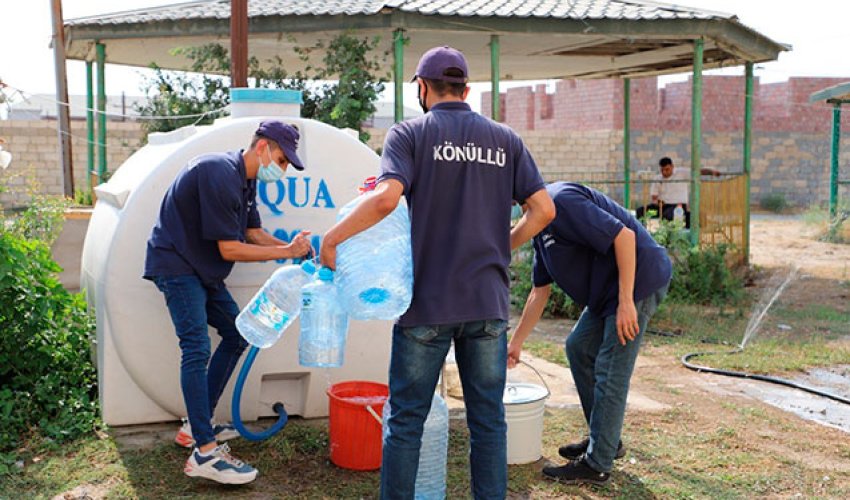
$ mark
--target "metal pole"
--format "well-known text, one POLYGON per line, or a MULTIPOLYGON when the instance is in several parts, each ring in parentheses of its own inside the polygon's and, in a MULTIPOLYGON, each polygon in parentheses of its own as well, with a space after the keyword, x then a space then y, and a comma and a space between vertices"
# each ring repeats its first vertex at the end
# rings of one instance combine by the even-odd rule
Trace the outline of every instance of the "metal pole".
POLYGON ((51 0, 53 28, 52 42, 54 55, 55 76, 58 126, 58 141, 63 172, 63 178, 64 196, 74 198, 74 184, 69 107, 69 101, 67 85, 64 26, 61 0, 51 0))
POLYGON ((95 167, 95 133, 94 114, 93 110, 94 106, 93 75, 93 65, 91 61, 86 61, 87 93, 86 107, 87 107, 86 117, 87 137, 87 170, 86 175, 88 191, 90 193, 93 186, 93 178, 96 174, 95 167))
POLYGON ((403 85, 404 79, 403 75, 404 65, 403 57, 404 53, 404 32, 401 28, 394 31, 394 89, 395 93, 394 98, 394 122, 398 123, 404 120, 403 95, 403 85))
POLYGON ((105 45, 99 42, 96 44, 97 84, 97 105, 98 115, 97 119, 98 125, 97 135, 98 163, 98 184, 103 182, 107 172, 106 143, 106 138, 107 134, 106 125, 106 113, 105 70, 105 45))
POLYGON ((630 77, 623 80, 624 85, 623 89, 624 93, 624 130, 623 134, 624 148, 624 205, 627 210, 631 209, 630 188, 630 110, 630 77))
POLYGON ((494 121, 500 121, 501 116, 500 111, 500 95, 499 91, 500 81, 500 40, 499 35, 491 35, 490 39, 491 59, 491 91, 492 105, 491 116, 494 121))
POLYGON ((749 263, 750 249, 750 210, 751 188, 751 158, 752 136, 752 112, 754 87, 753 66, 752 62, 745 63, 745 97, 744 120, 743 153, 743 169, 745 177, 745 211, 743 228, 744 258, 745 265, 749 263))
POLYGON ((838 193, 839 158, 840 146, 840 131, 841 109, 841 103, 837 102, 833 104, 833 116, 832 131, 831 154, 830 188, 829 207, 830 217, 834 219, 837 215, 838 193))
POLYGON ((243 87, 247 87, 248 42, 248 15, 247 0, 231 0, 231 14, 230 23, 231 45, 231 88, 243 87))
POLYGON ((694 51, 692 93, 692 115, 691 180, 690 207, 690 236, 692 245, 698 245, 700 241, 700 182, 701 160, 701 143, 702 79, 703 54, 704 44, 703 39, 697 39, 694 43, 694 51))

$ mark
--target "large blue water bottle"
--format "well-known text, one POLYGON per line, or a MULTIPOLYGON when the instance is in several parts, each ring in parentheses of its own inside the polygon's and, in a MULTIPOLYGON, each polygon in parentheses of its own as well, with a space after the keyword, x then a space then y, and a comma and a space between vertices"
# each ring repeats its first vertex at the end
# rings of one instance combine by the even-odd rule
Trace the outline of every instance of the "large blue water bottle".
POLYGON ((301 288, 311 280, 316 268, 312 261, 306 261, 299 265, 284 265, 274 272, 237 317, 235 321, 236 327, 245 340, 255 347, 266 348, 275 344, 279 339, 284 331, 298 316, 301 311, 301 288))
MULTIPOLYGON (((412 298, 413 276, 410 219, 406 204, 401 201, 394 211, 377 224, 341 243, 337 248, 336 271, 335 278, 343 307, 352 318, 360 320, 380 319, 385 320, 396 319, 408 309, 412 298)), ((375 177, 369 177, 361 188, 361 195, 342 207, 336 219, 341 220, 365 199, 369 197, 375 186, 375 177)))
POLYGON ((317 279, 305 285, 301 290, 302 313, 300 326, 301 330, 299 344, 299 361, 302 366, 315 367, 341 367, 344 361, 344 354, 348 325, 348 316, 340 304, 336 287, 333 283, 334 273, 331 269, 323 267, 318 272, 317 279))
MULTIPOLYGON (((449 414, 447 404, 439 394, 435 393, 433 397, 430 410, 424 424, 420 452, 420 456, 415 485, 414 500, 443 500, 446 495, 446 477, 449 423, 449 414)), ((390 405, 388 400, 383 407, 383 434, 385 439, 389 430, 387 424, 390 409, 390 405)))

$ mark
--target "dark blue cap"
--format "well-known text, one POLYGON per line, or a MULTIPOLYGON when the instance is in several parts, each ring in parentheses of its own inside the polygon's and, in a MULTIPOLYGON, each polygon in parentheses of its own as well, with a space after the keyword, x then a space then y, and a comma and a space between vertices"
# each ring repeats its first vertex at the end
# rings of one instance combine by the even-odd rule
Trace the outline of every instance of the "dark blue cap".
POLYGON ((261 122, 255 133, 258 135, 273 141, 282 149, 287 159, 292 166, 298 170, 303 170, 304 166, 296 153, 300 135, 296 127, 276 120, 268 120, 261 122))
POLYGON ((419 77, 432 80, 440 80, 452 83, 466 83, 468 80, 468 69, 466 60, 463 54, 459 51, 453 48, 446 46, 432 48, 424 53, 420 59, 413 80, 419 77), (451 76, 446 74, 448 70, 458 70, 462 76, 451 76))

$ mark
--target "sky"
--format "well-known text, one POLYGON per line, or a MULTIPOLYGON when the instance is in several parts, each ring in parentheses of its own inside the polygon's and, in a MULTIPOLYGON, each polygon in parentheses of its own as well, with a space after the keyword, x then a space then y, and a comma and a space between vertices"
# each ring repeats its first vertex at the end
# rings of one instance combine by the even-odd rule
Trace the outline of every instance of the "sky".
MULTIPOLYGON (((846 56, 850 41, 850 0, 809 0, 802 2, 787 0, 684 0, 674 3, 736 14, 742 23, 779 42, 793 45, 793 50, 780 55, 779 60, 758 65, 755 73, 764 83, 784 80, 791 76, 817 76, 850 77, 850 57, 846 56)), ((50 0, 25 0, 15 2, 4 0, 0 4, 0 19, 4 20, 0 33, 0 80, 29 94, 55 92, 55 78, 52 52, 49 46, 51 31, 50 0)), ((63 14, 65 19, 183 2, 177 0, 63 0, 63 14)), ((142 73, 140 69, 107 65, 107 95, 141 95, 142 73)), ((85 94, 85 65, 78 61, 68 61, 67 68, 69 94, 85 94)), ((489 89, 489 84, 474 84, 469 100, 474 109, 479 109, 480 93, 489 89)), ((415 92, 405 92, 406 105, 416 107, 415 92)), ((662 77, 661 82, 684 80, 688 75, 662 77)), ((509 87, 528 84, 521 82, 502 82, 502 91, 509 87)), ((741 74, 741 68, 732 68, 722 73, 741 74)), ((381 100, 392 100, 388 91, 381 100)))

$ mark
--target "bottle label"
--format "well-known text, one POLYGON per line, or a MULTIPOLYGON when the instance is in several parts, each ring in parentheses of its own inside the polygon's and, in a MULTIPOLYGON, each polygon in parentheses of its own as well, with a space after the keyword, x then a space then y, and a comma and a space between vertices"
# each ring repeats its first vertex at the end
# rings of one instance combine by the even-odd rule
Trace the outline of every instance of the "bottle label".
POLYGON ((264 292, 261 292, 250 306, 250 311, 255 318, 264 325, 277 331, 280 331, 288 321, 289 315, 270 301, 264 292))
POLYGON ((313 299, 312 292, 306 291, 302 291, 302 310, 307 310, 312 309, 313 299))

